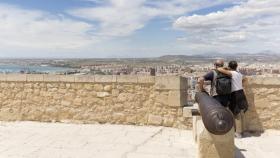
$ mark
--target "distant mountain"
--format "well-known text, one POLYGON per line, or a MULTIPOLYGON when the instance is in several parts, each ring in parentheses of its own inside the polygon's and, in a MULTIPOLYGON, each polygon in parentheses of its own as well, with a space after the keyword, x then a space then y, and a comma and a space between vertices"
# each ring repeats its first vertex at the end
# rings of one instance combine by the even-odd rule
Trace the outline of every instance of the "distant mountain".
POLYGON ((217 53, 215 52, 202 54, 192 55, 167 55, 156 58, 163 61, 175 62, 182 61, 189 61, 187 62, 196 61, 205 61, 214 60, 218 58, 222 58, 226 60, 233 60, 249 62, 278 62, 280 58, 280 54, 270 51, 261 51, 263 52, 255 53, 243 53, 227 54, 217 53))

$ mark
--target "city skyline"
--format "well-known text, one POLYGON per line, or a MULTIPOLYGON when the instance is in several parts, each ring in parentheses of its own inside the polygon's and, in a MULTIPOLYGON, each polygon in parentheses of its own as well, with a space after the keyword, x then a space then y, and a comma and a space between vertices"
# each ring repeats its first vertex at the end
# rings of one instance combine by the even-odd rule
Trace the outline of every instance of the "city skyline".
POLYGON ((193 0, 137 0, 133 1, 125 0, 48 0, 47 2, 42 0, 2 0, 0 3, 0 57, 33 57, 37 58, 44 57, 82 58, 131 57, 155 57, 165 55, 181 55, 210 53, 214 52, 221 53, 256 53, 266 51, 278 53, 279 48, 280 8, 280 3, 275 0, 259 1, 261 0, 237 1, 229 0, 223 1, 203 0, 198 2, 193 0))

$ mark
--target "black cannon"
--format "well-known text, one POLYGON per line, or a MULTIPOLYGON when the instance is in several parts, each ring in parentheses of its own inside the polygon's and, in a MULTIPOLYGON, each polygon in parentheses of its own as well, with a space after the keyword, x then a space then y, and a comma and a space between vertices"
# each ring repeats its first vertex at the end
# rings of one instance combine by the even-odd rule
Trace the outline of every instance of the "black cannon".
POLYGON ((234 124, 233 114, 226 108, 222 106, 219 102, 210 96, 205 92, 200 92, 196 93, 195 99, 199 106, 200 113, 205 127, 210 133, 217 135, 221 135, 225 134, 231 130, 234 124))

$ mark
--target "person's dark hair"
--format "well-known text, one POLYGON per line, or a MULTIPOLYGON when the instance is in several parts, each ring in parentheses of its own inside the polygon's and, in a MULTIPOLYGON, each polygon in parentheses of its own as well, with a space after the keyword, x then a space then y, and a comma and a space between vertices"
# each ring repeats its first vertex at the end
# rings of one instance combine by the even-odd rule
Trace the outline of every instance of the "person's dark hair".
POLYGON ((235 61, 231 61, 228 63, 228 67, 233 70, 236 70, 238 66, 237 62, 235 61))

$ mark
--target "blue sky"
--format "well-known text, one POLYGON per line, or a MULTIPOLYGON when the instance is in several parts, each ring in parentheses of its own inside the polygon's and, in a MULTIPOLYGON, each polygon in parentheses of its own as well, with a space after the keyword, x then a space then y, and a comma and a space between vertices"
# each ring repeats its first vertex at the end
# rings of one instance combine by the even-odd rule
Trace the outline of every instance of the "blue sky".
POLYGON ((251 53, 255 53, 269 50, 276 53, 279 49, 279 31, 280 26, 279 17, 280 3, 275 0, 260 1, 258 0, 241 1, 225 0, 221 1, 217 0, 202 0, 200 1, 192 0, 77 0, 0 0, 0 57, 80 57, 84 58, 97 57, 151 57, 169 54, 197 54, 213 52, 224 53, 238 53, 242 52, 251 53))

